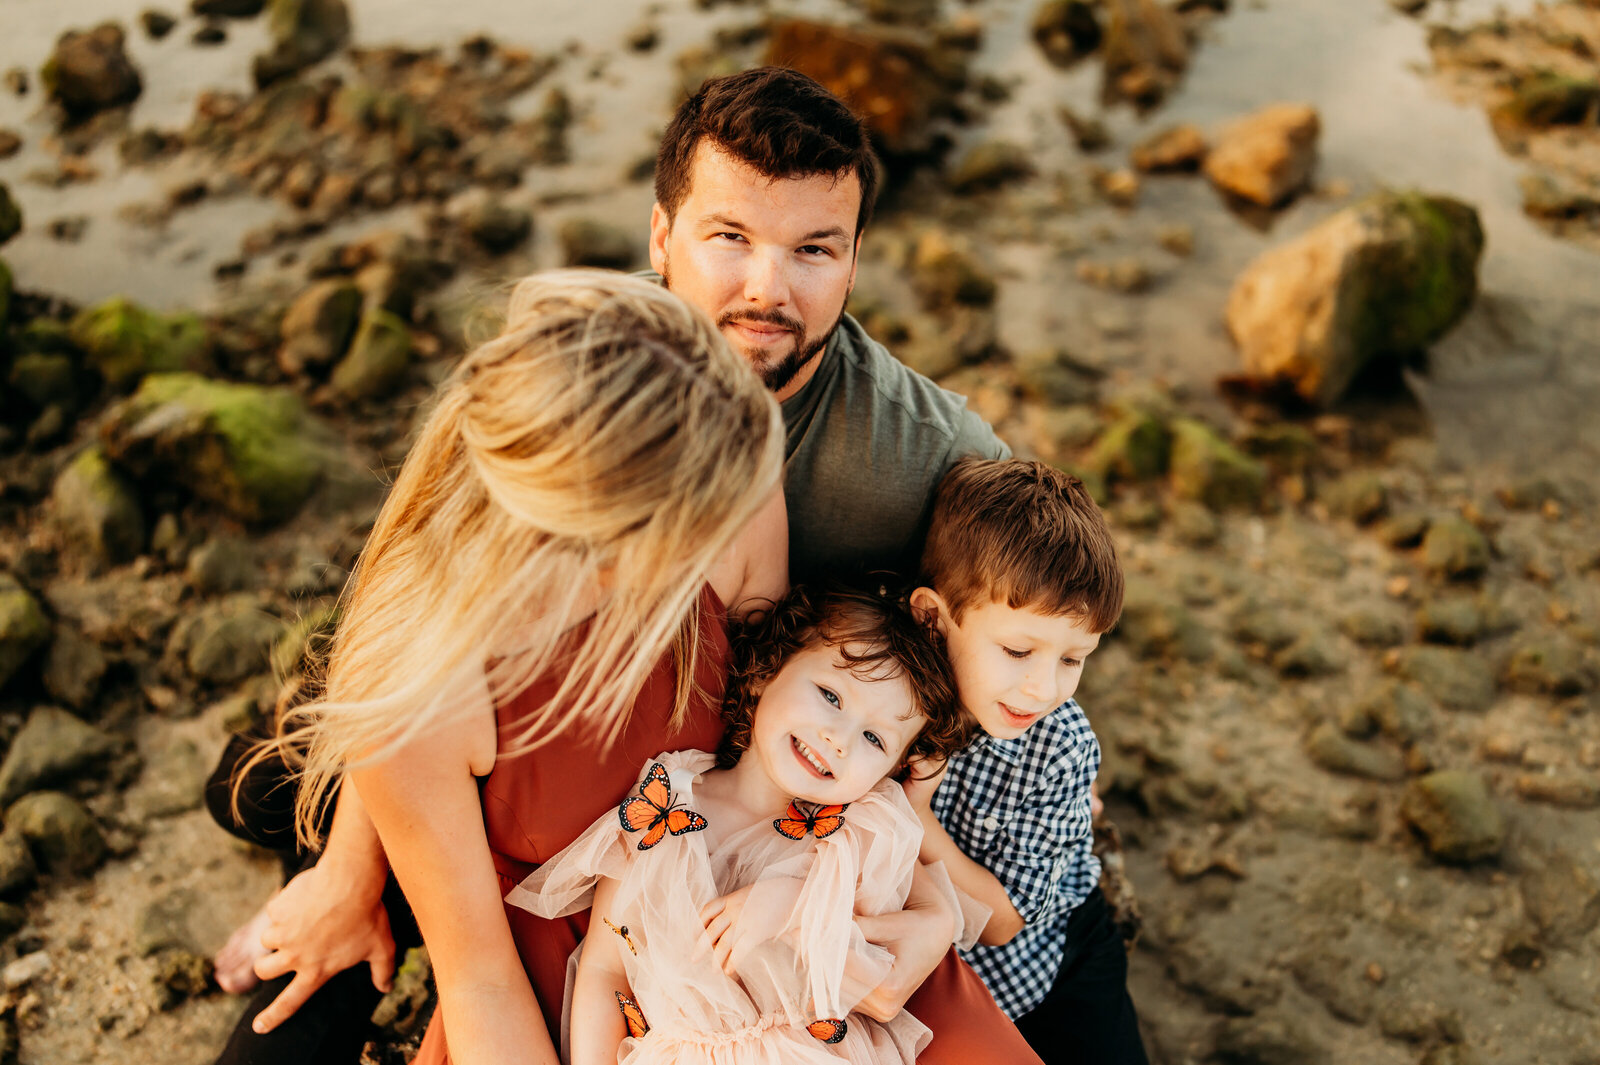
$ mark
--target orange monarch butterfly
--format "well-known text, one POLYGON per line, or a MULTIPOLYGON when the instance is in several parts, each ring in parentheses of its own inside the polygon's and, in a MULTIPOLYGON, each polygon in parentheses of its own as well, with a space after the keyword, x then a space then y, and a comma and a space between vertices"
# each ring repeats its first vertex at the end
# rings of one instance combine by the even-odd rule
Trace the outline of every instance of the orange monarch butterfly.
POLYGON ((640 851, 649 849, 661 840, 668 830, 675 836, 706 829, 708 821, 697 812, 672 805, 668 773, 663 765, 658 762, 651 766, 639 787, 640 795, 627 797, 618 809, 622 827, 629 832, 645 832, 637 846, 640 851))
POLYGON ((635 1038, 642 1038, 649 1032, 650 1028, 636 1002, 621 992, 616 990, 615 997, 625 1020, 629 1036, 635 1038))
POLYGON ((821 840, 836 832, 844 823, 843 813, 849 804, 824 806, 810 803, 803 804, 806 812, 802 811, 801 800, 794 800, 789 803, 786 815, 773 821, 773 825, 777 832, 791 840, 803 840, 809 831, 821 840))
POLYGON ((609 919, 602 916, 604 923, 616 934, 620 937, 627 946, 631 953, 637 956, 637 950, 626 925, 618 926, 612 923, 609 919))
POLYGON ((845 1038, 848 1028, 846 1019, 819 1019, 807 1025, 808 1032, 815 1038, 826 1044, 836 1044, 845 1038))

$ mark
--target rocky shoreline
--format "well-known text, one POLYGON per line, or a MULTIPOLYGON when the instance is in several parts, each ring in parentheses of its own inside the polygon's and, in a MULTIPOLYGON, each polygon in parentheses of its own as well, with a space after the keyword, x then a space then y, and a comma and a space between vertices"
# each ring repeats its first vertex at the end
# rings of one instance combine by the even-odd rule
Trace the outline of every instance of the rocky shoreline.
MULTIPOLYGON (((1029 146, 983 123, 1014 88, 976 63, 988 24, 987 5, 861 0, 833 21, 779 17, 734 4, 714 41, 661 57, 649 18, 628 29, 615 62, 671 62, 681 84, 763 59, 790 61, 844 91, 872 118, 893 183, 868 242, 852 312, 906 361, 966 396, 1018 450, 1078 472, 1107 506, 1130 574, 1128 607, 1080 692, 1104 746, 1105 850, 1125 916, 1142 915, 1130 976, 1155 1062, 1600 1063, 1600 553, 1593 479, 1461 469, 1443 457, 1398 380, 1474 303, 1486 233, 1472 205, 1421 190, 1348 197, 1317 178, 1321 116, 1295 101, 1242 111, 1217 129, 1159 121, 1227 3, 1053 0, 1031 7, 1027 44, 1057 71, 1097 70, 1104 107, 1146 111, 1154 123, 1136 143, 1111 146, 1101 117, 1079 110, 1050 115, 1080 154, 1068 170, 1044 170, 1029 146), (1328 201, 1320 223, 1272 244, 1213 309, 1240 354, 1218 397, 1140 370, 1144 328, 1173 274, 1206 268, 1194 226, 1149 207, 1176 184, 1206 182, 1244 225, 1270 225, 1290 204, 1328 201), (1015 264, 1021 242, 1096 295, 1085 343, 1017 343, 1014 311, 1033 291, 1015 264), (1073 226, 1090 210, 1139 223, 1133 247, 1073 226)), ((191 17, 67 34, 36 83, 60 107, 53 181, 93 183, 96 147, 115 142, 122 165, 164 175, 164 195, 127 213, 157 231, 200 203, 269 200, 284 208, 216 272, 231 295, 205 314, 156 311, 122 298, 78 308, 0 267, 5 380, 0 412, 0 1062, 211 1061, 241 1004, 214 989, 206 957, 277 883, 276 862, 231 843, 200 808, 200 787, 225 734, 266 714, 309 643, 336 623, 336 598, 430 389, 476 333, 461 294, 505 274, 560 206, 554 243, 562 262, 623 269, 644 265, 642 232, 583 202, 528 202, 528 173, 561 166, 592 124, 556 75, 579 60, 477 37, 448 49, 347 48, 351 12, 339 0, 197 3, 191 17), (125 33, 193 32, 259 16, 272 26, 252 93, 206 92, 181 130, 128 129, 141 78, 123 50, 125 33), (406 209, 417 224, 313 240, 406 209)), ((1492 110, 1501 140, 1559 181, 1593 181, 1597 109, 1579 71, 1531 72, 1598 47, 1592 3, 1563 3, 1466 31, 1432 32, 1438 76, 1492 110)), ((425 958, 413 957, 385 1006, 370 1061, 403 1062, 429 1006, 425 958)), ((1578 246, 1593 247, 1594 211, 1526 207, 1578 246)), ((38 223, 0 186, 0 244, 38 223)), ((616 162, 619 182, 648 182, 648 156, 616 162)))

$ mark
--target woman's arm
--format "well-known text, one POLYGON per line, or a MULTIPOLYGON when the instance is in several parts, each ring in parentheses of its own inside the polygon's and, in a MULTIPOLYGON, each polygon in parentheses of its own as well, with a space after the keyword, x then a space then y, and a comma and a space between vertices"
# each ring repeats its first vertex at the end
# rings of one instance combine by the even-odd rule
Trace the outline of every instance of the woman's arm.
MULTIPOLYGON (((615 1065, 619 1045, 628 1032, 615 995, 618 991, 632 997, 621 955, 620 936, 603 933, 585 937, 574 983, 570 1022, 571 1044, 569 1048, 571 1065, 615 1065)), ((605 878, 597 885, 591 912, 595 918, 605 916, 609 911, 615 894, 616 882, 605 878)))
POLYGON ((513 942, 487 840, 476 777, 493 767, 496 745, 493 710, 461 718, 413 740, 382 761, 350 770, 423 934, 435 974, 453 1062, 457 1065, 500 1065, 517 1062, 557 1065, 557 1054, 513 942))
POLYGON ((788 591, 788 524, 782 487, 776 489, 738 536, 708 577, 709 583, 728 609, 729 617, 743 621, 749 614, 766 610, 788 591))

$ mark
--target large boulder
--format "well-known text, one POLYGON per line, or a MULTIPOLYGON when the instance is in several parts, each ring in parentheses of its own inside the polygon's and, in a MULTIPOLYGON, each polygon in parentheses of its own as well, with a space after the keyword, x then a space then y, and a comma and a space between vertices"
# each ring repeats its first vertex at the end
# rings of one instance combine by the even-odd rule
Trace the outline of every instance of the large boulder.
POLYGON ((271 50, 257 55, 252 62, 252 74, 258 88, 265 87, 331 55, 349 39, 351 28, 349 12, 344 0, 272 0, 268 13, 269 29, 273 43, 271 50))
POLYGON ((1290 243, 1263 253, 1236 279, 1226 307, 1226 322, 1241 355, 1246 376, 1288 384, 1307 401, 1324 406, 1337 399, 1361 370, 1374 359, 1403 357, 1421 350, 1446 332, 1470 306, 1477 289, 1477 266, 1485 239, 1475 209, 1456 200, 1414 193, 1384 192, 1338 213, 1290 243))
POLYGON ((6 805, 26 794, 52 784, 68 780, 105 761, 118 747, 113 737, 60 708, 42 706, 35 709, 12 741, 0 770, 0 805, 6 805))
POLYGON ((130 103, 140 95, 142 83, 139 73, 130 62, 124 49, 125 35, 120 25, 108 22, 86 32, 69 30, 59 38, 52 54, 41 70, 41 80, 49 96, 60 104, 71 118, 82 118, 104 109, 130 103))
POLYGON ((1204 170, 1208 178, 1222 191, 1267 208, 1279 205, 1305 185, 1315 164, 1320 122, 1317 111, 1307 104, 1275 104, 1236 121, 1219 136, 1216 144, 1205 157, 1204 170))
POLYGON ((89 447, 66 465, 56 479, 51 496, 57 526, 63 539, 83 556, 90 570, 97 571, 129 561, 139 554, 145 543, 145 521, 138 495, 123 475, 113 467, 99 447, 89 447))
POLYGON ((50 625, 38 601, 9 574, 0 573, 0 687, 4 686, 12 676, 50 637, 50 625))
POLYGON ((12 197, 7 185, 0 183, 0 245, 5 244, 21 230, 23 221, 20 209, 12 197))
POLYGON ((70 340, 84 352, 88 362, 97 368, 112 388, 123 389, 147 373, 204 370, 209 362, 209 340, 202 322, 193 314, 164 315, 148 310, 120 296, 78 313, 69 326, 70 340))
POLYGON ((286 389, 229 383, 181 373, 150 375, 135 393, 110 410, 101 430, 107 454, 142 477, 160 477, 177 482, 197 497, 217 505, 232 516, 248 523, 269 524, 289 518, 311 494, 326 466, 325 430, 309 413, 300 397, 286 389))

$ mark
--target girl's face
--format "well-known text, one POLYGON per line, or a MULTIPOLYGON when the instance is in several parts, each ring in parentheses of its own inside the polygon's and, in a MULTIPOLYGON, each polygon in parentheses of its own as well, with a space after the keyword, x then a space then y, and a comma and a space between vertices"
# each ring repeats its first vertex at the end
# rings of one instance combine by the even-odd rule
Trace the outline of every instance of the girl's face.
POLYGON ((897 768, 905 751, 927 720, 913 709, 911 689, 904 675, 885 677, 892 664, 880 663, 867 677, 852 671, 834 647, 819 641, 791 657, 760 695, 754 714, 748 757, 755 756, 768 778, 785 794, 816 804, 854 803, 897 768))

